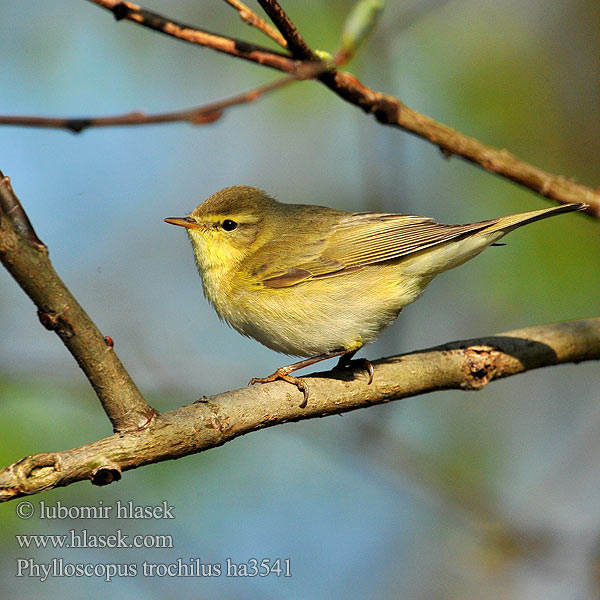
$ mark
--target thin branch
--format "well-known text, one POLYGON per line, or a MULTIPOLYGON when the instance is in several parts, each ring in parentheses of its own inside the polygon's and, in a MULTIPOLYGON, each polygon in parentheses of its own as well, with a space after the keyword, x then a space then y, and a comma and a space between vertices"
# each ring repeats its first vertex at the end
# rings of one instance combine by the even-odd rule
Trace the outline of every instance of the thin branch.
MULTIPOLYGON (((360 107, 365 112, 371 114, 382 124, 396 126, 425 139, 438 146, 446 158, 456 155, 489 171, 512 180, 546 197, 562 203, 581 202, 588 204, 587 213, 596 218, 600 217, 600 190, 594 190, 577 184, 563 177, 552 175, 522 161, 506 150, 500 150, 484 144, 407 107, 397 98, 374 91, 360 83, 352 74, 330 69, 317 77, 334 92, 345 100, 360 107)), ((277 0, 257 0, 286 38, 289 47, 295 57, 304 60, 313 60, 314 54, 280 5, 277 0)))
POLYGON ((66 129, 74 133, 79 133, 87 128, 98 127, 123 126, 135 126, 176 122, 188 122, 195 125, 208 124, 220 119, 226 108, 238 105, 253 102, 263 95, 296 81, 295 77, 285 76, 271 82, 225 100, 183 110, 163 113, 147 114, 139 111, 108 117, 76 117, 72 118, 56 117, 14 116, 0 116, 0 125, 66 129))
POLYGON ((456 342, 374 362, 374 382, 368 386, 368 377, 359 370, 350 373, 346 370, 315 374, 306 378, 311 392, 307 408, 299 408, 303 394, 293 386, 279 381, 220 394, 159 415, 143 430, 109 437, 74 449, 26 457, 0 471, 0 502, 85 480, 100 485, 119 479, 123 471, 200 452, 223 444, 239 436, 282 423, 327 416, 426 393, 446 389, 480 390, 491 381, 546 366, 600 359, 600 318, 521 329, 489 337, 456 342))
POLYGON ((302 37, 293 23, 276 0, 258 0, 258 2, 279 30, 287 42, 287 46, 294 56, 302 60, 313 61, 318 59, 312 50, 302 37))
POLYGON ((99 398, 112 424, 115 431, 135 430, 148 425, 155 413, 148 405, 113 350, 112 340, 106 340, 55 272, 50 262, 46 246, 26 226, 24 235, 18 221, 13 223, 14 215, 25 214, 22 208, 13 212, 12 220, 4 210, 7 205, 6 198, 10 197, 10 204, 20 206, 6 176, 0 179, 0 195, 3 199, 0 211, 0 260, 38 308, 38 315, 43 326, 56 332, 81 367, 99 398))
POLYGON ((255 46, 178 24, 128 2, 119 2, 115 0, 88 0, 112 11, 118 19, 126 18, 137 23, 189 42, 207 46, 230 55, 254 61, 289 73, 298 78, 317 78, 343 99, 375 117, 382 124, 395 126, 423 138, 438 146, 445 157, 456 155, 489 171, 506 178, 543 196, 561 203, 583 202, 589 205, 585 213, 600 218, 600 190, 578 184, 564 177, 548 173, 518 158, 506 150, 494 148, 455 130, 407 107, 398 98, 369 89, 350 73, 337 71, 323 62, 310 62, 315 56, 286 14, 275 0, 258 0, 282 33, 295 57, 304 60, 295 60, 255 46))
POLYGON ((251 9, 239 0, 224 0, 230 5, 237 10, 241 19, 249 25, 258 29, 272 39, 282 47, 287 49, 287 43, 281 34, 270 25, 262 19, 251 9))
POLYGON ((408 107, 395 97, 371 90, 350 73, 337 71, 329 71, 320 76, 320 80, 343 99, 359 107, 368 114, 373 114, 380 123, 395 126, 414 134, 438 146, 446 158, 456 155, 488 171, 504 177, 545 197, 563 203, 582 202, 588 204, 586 213, 596 218, 600 217, 600 190, 587 187, 576 183, 564 177, 548 173, 518 158, 507 150, 494 148, 432 119, 408 107))
POLYGON ((295 60, 289 56, 259 45, 217 34, 168 19, 158 14, 143 8, 133 3, 116 0, 87 0, 112 12, 117 20, 128 20, 183 41, 207 47, 219 52, 227 54, 279 70, 293 75, 302 70, 302 62, 295 60))

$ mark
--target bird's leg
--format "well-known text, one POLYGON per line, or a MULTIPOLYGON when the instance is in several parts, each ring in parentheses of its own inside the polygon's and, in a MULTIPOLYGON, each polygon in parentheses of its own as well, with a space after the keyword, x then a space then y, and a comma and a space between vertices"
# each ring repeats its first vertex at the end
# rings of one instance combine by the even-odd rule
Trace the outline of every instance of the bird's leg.
POLYGON ((308 397, 308 387, 305 381, 299 377, 291 376, 290 373, 303 368, 308 367, 325 360, 341 356, 340 362, 344 358, 344 354, 352 356, 356 351, 351 351, 349 354, 347 350, 341 350, 328 352, 312 357, 305 359, 289 365, 281 367, 269 376, 260 378, 254 378, 250 381, 250 385, 258 383, 268 383, 280 379, 294 385, 303 392, 304 398, 302 402, 299 406, 303 408, 307 405, 308 397))
POLYGON ((355 350, 350 352, 344 353, 340 358, 337 365, 336 364, 336 369, 341 369, 353 366, 353 365, 360 366, 368 372, 369 376, 368 385, 372 383, 374 376, 374 369, 372 363, 368 359, 364 358, 354 359, 352 358, 358 350, 355 350))

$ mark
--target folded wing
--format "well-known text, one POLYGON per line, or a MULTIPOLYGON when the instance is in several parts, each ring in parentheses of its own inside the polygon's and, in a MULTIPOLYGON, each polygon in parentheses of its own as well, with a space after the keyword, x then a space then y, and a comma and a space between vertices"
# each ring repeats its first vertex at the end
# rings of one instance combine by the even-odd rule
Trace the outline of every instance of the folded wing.
POLYGON ((271 288, 288 287, 308 280, 342 275, 361 269, 365 266, 399 258, 448 241, 469 233, 484 229, 496 223, 499 219, 464 225, 447 225, 439 224, 429 218, 418 216, 381 213, 357 213, 350 214, 333 228, 325 239, 319 240, 315 247, 307 250, 309 255, 296 264, 276 273, 267 274, 262 282, 264 286, 271 288))

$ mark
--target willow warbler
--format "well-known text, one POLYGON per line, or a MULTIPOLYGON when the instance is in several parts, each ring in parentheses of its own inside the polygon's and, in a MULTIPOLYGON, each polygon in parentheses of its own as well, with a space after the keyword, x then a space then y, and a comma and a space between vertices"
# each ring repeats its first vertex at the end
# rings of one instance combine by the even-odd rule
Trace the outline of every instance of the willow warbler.
MULTIPOLYGON (((304 406, 308 398, 307 382, 289 373, 328 358, 339 357, 343 366, 365 344, 373 341, 382 330, 396 319, 402 308, 416 299, 435 276, 467 261, 517 227, 549 216, 585 209, 584 203, 570 204, 464 225, 444 225, 422 216, 384 213, 352 213, 320 206, 280 203, 258 189, 245 186, 232 186, 219 191, 200 204, 189 216, 166 218, 166 222, 187 228, 206 296, 220 317, 243 335, 254 338, 271 349, 285 354, 310 358, 280 368, 268 377, 252 379, 251 384, 282 379, 295 385, 304 392, 304 406)), ((369 362, 368 366, 371 382, 373 373, 369 362)))

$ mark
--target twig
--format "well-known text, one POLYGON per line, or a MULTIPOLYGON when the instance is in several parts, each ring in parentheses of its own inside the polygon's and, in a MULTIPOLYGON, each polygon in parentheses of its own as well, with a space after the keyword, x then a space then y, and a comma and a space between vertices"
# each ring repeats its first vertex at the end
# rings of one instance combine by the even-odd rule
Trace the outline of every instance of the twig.
POLYGON ((600 218, 600 191, 576 183, 564 177, 551 174, 527 163, 505 150, 494 148, 476 140, 407 107, 397 98, 371 90, 351 74, 331 69, 323 62, 310 62, 315 56, 288 17, 275 0, 258 0, 282 33, 295 57, 303 60, 296 60, 267 51, 269 56, 264 55, 264 48, 241 53, 236 45, 245 43, 214 35, 177 24, 128 2, 118 2, 114 0, 88 0, 109 9, 119 18, 127 18, 137 23, 176 37, 287 72, 298 78, 316 77, 343 99, 359 107, 367 113, 373 114, 380 123, 398 127, 425 139, 438 146, 445 157, 456 155, 489 171, 513 181, 545 197, 561 203, 583 202, 589 205, 585 213, 600 218))
POLYGON ((281 34, 262 19, 258 15, 242 2, 238 0, 224 0, 226 2, 237 10, 241 19, 248 24, 260 30, 285 49, 287 47, 287 43, 281 34))
POLYGON ((228 392, 159 415, 148 428, 138 432, 116 435, 70 450, 27 457, 0 471, 0 500, 7 500, 88 479, 97 485, 120 479, 121 472, 152 463, 181 457, 219 446, 246 433, 287 422, 327 416, 439 390, 451 389, 480 390, 493 380, 551 365, 600 359, 600 318, 526 328, 485 338, 462 341, 377 361, 372 385, 361 372, 336 371, 316 374, 306 378, 313 399, 306 408, 298 408, 303 394, 285 382, 275 382, 228 392))
POLYGON ((19 211, 14 212, 11 220, 3 209, 7 206, 6 199, 12 197, 12 204, 20 204, 13 192, 7 176, 0 179, 0 194, 3 199, 0 215, 0 260, 26 293, 36 305, 41 323, 48 329, 56 332, 84 372, 100 400, 116 432, 135 430, 148 425, 155 413, 148 405, 113 350, 112 343, 106 340, 55 272, 50 262, 47 249, 26 226, 24 236, 20 233, 23 228, 21 215, 13 222, 19 211))
POLYGON ((128 20, 152 29, 161 33, 175 37, 183 41, 207 47, 219 52, 227 54, 279 70, 293 75, 302 67, 301 62, 278 52, 259 45, 217 34, 168 19, 158 14, 143 8, 133 3, 116 0, 88 0, 112 12, 117 20, 128 20))
MULTIPOLYGON (((352 74, 330 69, 317 77, 343 99, 358 106, 367 113, 372 114, 382 124, 396 126, 425 139, 438 146, 446 158, 457 155, 489 171, 512 180, 546 197, 564 203, 583 202, 589 205, 585 212, 596 218, 600 217, 600 190, 594 190, 577 184, 562 177, 549 174, 520 160, 506 150, 501 150, 488 146, 407 107, 397 98, 374 91, 360 83, 352 74)), ((313 60, 314 54, 287 15, 276 0, 257 0, 285 37, 294 56, 302 60, 313 60)))
POLYGON ((302 60, 314 61, 318 59, 309 46, 302 37, 295 26, 276 0, 258 0, 258 2, 279 30, 287 42, 287 46, 294 56, 302 60))
POLYGON ((297 80, 293 76, 285 76, 264 85, 227 99, 209 104, 179 111, 149 114, 137 111, 125 114, 108 117, 77 117, 73 118, 51 117, 21 116, 0 116, 0 125, 66 129, 74 133, 79 133, 87 128, 117 126, 135 126, 176 122, 188 122, 196 125, 212 123, 220 118, 226 109, 236 105, 253 102, 263 95, 297 80))
POLYGON ((586 213, 596 218, 600 218, 600 191, 576 183, 564 177, 548 173, 520 159, 506 150, 492 147, 432 119, 408 107, 395 97, 376 92, 365 86, 349 72, 329 71, 320 76, 320 80, 343 99, 359 107, 368 114, 373 114, 380 123, 395 126, 414 134, 438 146, 446 158, 456 155, 488 171, 504 177, 532 190, 544 197, 563 203, 582 202, 588 204, 586 213))

